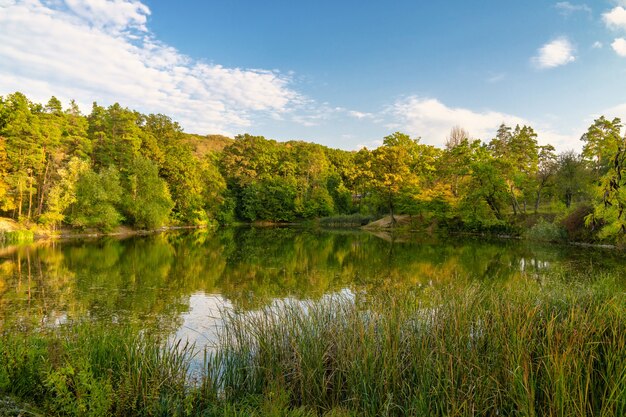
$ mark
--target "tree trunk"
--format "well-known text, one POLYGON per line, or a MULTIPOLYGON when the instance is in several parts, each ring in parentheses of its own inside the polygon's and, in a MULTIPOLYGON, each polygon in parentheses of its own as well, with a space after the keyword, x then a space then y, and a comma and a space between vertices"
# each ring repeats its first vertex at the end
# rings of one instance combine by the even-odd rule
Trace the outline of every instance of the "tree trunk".
POLYGON ((33 191, 33 180, 32 173, 33 172, 29 173, 29 198, 28 215, 28 219, 30 220, 32 216, 32 211, 33 191))
POLYGON ((498 220, 502 220, 502 217, 493 197, 494 196, 486 196, 485 199, 487 203, 494 213, 494 214, 498 220))
POLYGON ((391 218, 392 226, 395 226, 396 222, 396 220, 394 216, 393 195, 390 191, 388 195, 388 199, 390 214, 391 218))
POLYGON ((23 195, 23 191, 22 180, 20 177, 18 184, 19 199, 18 208, 18 222, 21 217, 22 215, 23 195))
POLYGON ((537 214, 540 203, 541 197, 541 193, 543 189, 545 184, 547 181, 546 180, 542 180, 540 183, 536 193, 536 197, 534 210, 535 214, 537 214))
POLYGON ((521 211, 519 203, 516 198, 515 196, 514 189, 512 185, 510 185, 509 191, 511 196, 514 215, 516 215, 521 211))
POLYGON ((39 195, 39 199, 37 211, 37 216, 41 216, 43 209, 43 205, 45 194, 47 190, 49 168, 50 162, 49 158, 46 163, 46 166, 43 178, 39 188, 40 192, 39 195))
POLYGON ((538 208, 540 203, 541 195, 541 188, 537 190, 535 202, 534 207, 534 213, 537 214, 538 212, 538 208))

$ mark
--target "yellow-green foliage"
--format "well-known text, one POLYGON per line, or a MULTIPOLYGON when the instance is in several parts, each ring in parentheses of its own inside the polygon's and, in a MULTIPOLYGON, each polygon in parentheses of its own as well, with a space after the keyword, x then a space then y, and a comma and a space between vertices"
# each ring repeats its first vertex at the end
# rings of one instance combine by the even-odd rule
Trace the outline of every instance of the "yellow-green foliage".
POLYGON ((0 231, 0 243, 9 244, 31 243, 34 239, 34 232, 27 230, 16 230, 12 231, 0 231))

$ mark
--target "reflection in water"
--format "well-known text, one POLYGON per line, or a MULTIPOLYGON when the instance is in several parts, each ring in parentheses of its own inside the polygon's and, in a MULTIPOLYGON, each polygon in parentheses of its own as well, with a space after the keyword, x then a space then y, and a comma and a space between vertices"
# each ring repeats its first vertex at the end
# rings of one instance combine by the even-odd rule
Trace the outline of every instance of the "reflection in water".
POLYGON ((619 254, 614 252, 557 246, 537 246, 511 240, 458 239, 436 240, 413 237, 408 239, 385 239, 362 232, 327 232, 280 228, 239 228, 210 233, 173 233, 119 240, 113 239, 38 244, 14 248, 0 248, 0 328, 28 329, 54 326, 79 320, 130 323, 191 339, 201 345, 211 339, 216 326, 220 325, 221 309, 256 310, 277 300, 319 299, 325 295, 351 289, 356 294, 370 294, 380 291, 398 291, 432 285, 462 284, 476 280, 497 283, 515 279, 523 275, 540 278, 544 271, 552 269, 567 271, 598 270, 621 271, 619 254))
POLYGON ((181 315, 182 322, 178 329, 171 337, 171 341, 184 340, 194 344, 199 351, 204 351, 205 348, 212 349, 217 338, 217 332, 223 323, 222 318, 222 314, 228 310, 232 310, 232 304, 219 295, 198 292, 193 294, 189 297, 189 310, 181 315))

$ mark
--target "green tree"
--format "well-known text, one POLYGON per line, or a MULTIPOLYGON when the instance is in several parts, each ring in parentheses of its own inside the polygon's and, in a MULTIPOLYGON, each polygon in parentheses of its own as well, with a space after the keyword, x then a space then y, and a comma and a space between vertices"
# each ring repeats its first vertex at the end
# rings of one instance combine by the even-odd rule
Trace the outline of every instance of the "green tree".
POLYGON ((621 130, 622 126, 620 118, 615 118, 611 121, 601 116, 589 127, 586 133, 582 135, 581 140, 585 143, 583 149, 582 155, 585 160, 591 163, 598 179, 606 173, 612 168, 615 157, 622 143, 621 130))
POLYGON ((369 179, 370 185, 381 197, 394 224, 395 222, 394 212, 396 201, 401 192, 408 193, 416 193, 419 182, 419 178, 416 172, 417 157, 419 152, 418 139, 413 139, 404 133, 397 132, 384 138, 383 145, 371 152, 371 174, 369 179))
MULTIPOLYGON (((588 216, 586 220, 587 224, 600 225, 601 229, 599 236, 605 238, 613 238, 620 242, 624 242, 626 238, 626 137, 621 138, 619 142, 615 143, 611 134, 604 139, 608 142, 603 144, 607 150, 614 144, 617 148, 606 173, 600 178, 599 185, 595 187, 596 201, 594 208, 594 212, 588 216)), ((599 161, 603 167, 607 165, 601 157, 599 161)), ((608 159, 606 152, 603 157, 608 159)), ((614 126, 619 125, 617 122, 614 126)))
POLYGON ((573 151, 568 151, 559 155, 557 159, 557 167, 555 175, 555 188, 558 195, 567 208, 571 207, 573 203, 586 197, 591 183, 591 173, 587 167, 587 161, 573 151))
POLYGON ((118 170, 112 166, 97 173, 91 170, 82 173, 79 178, 76 185, 76 201, 71 207, 69 216, 71 225, 82 229, 91 228, 99 229, 105 231, 109 231, 119 225, 123 219, 118 209, 122 201, 123 189, 120 184, 120 178, 118 170))
POLYGON ((471 179, 468 185, 464 198, 464 208, 470 210, 472 219, 479 221, 487 221, 485 211, 480 210, 480 203, 486 204, 497 221, 502 221, 504 218, 502 209, 509 194, 509 188, 502 174, 500 163, 488 152, 486 148, 479 148, 478 154, 471 166, 471 179))
POLYGON ((268 221, 289 222, 295 220, 295 208, 296 186, 295 182, 279 177, 275 177, 251 183, 243 189, 241 210, 243 219, 251 221, 268 221))
POLYGON ((9 174, 9 166, 7 158, 6 148, 5 143, 5 139, 0 135, 0 210, 3 211, 11 210, 13 208, 12 201, 9 195, 9 185, 7 181, 9 174))
POLYGON ((138 155, 128 168, 127 189, 124 202, 126 218, 132 225, 141 228, 153 229, 165 225, 168 221, 170 213, 174 205, 169 192, 166 182, 158 176, 158 167, 148 159, 138 155))
POLYGON ((533 184, 537 172, 539 156, 538 152, 537 135, 531 127, 517 125, 514 131, 503 123, 499 128, 495 138, 489 144, 489 148, 495 158, 506 183, 510 201, 514 214, 526 211, 527 200, 532 196, 533 184))
POLYGON ((236 213, 239 218, 251 221, 258 220, 291 221, 295 219, 296 213, 295 199, 298 195, 297 181, 295 176, 297 167, 290 148, 273 140, 268 140, 261 136, 253 136, 245 134, 237 136, 232 144, 224 148, 220 161, 221 171, 236 203, 236 213))
POLYGON ((3 122, 0 136, 4 137, 8 163, 10 167, 7 177, 7 181, 14 197, 13 201, 5 206, 14 206, 17 210, 15 218, 21 219, 26 208, 26 218, 30 220, 32 216, 36 191, 36 178, 43 170, 45 159, 45 152, 42 147, 42 137, 39 118, 31 109, 36 107, 21 93, 17 92, 8 96, 3 102, 0 111, 3 122))
POLYGON ((204 165, 208 171, 203 172, 202 164, 194 156, 189 146, 182 143, 174 143, 165 147, 165 157, 159 173, 167 182, 174 203, 173 212, 175 219, 184 223, 197 221, 205 217, 203 213, 207 202, 205 198, 211 194, 215 199, 218 197, 210 193, 214 191, 214 183, 207 181, 210 177, 204 177, 208 173, 217 183, 216 188, 220 188, 223 181, 215 170, 211 171, 210 166, 204 165))
POLYGON ((93 149, 92 144, 88 137, 88 123, 87 118, 82 115, 76 102, 72 99, 69 106, 65 111, 65 122, 61 139, 63 146, 63 151, 67 157, 76 156, 83 159, 87 159, 91 158, 93 149))
POLYGON ((201 165, 201 177, 203 181, 203 191, 202 195, 203 207, 203 216, 208 220, 216 220, 219 216, 222 223, 230 223, 233 219, 233 208, 229 206, 230 200, 228 202, 225 197, 226 191, 226 183, 218 167, 218 156, 213 153, 209 153, 200 161, 201 165))
POLYGON ((61 168, 58 173, 59 179, 50 191, 48 200, 47 209, 40 218, 40 222, 53 228, 64 221, 66 210, 73 204, 77 202, 77 185, 80 177, 90 171, 90 167, 89 162, 74 156, 69 162, 66 168, 61 168))
POLYGON ((538 211, 542 196, 547 188, 554 184, 554 178, 558 168, 557 159, 555 152, 555 148, 551 145, 539 146, 538 165, 535 181, 535 195, 536 195, 534 207, 534 212, 537 213, 538 211))
POLYGON ((117 103, 105 109, 93 103, 92 113, 88 116, 88 135, 94 146, 93 157, 95 168, 114 166, 123 171, 130 165, 139 152, 144 134, 140 127, 142 120, 141 114, 122 107, 117 103))

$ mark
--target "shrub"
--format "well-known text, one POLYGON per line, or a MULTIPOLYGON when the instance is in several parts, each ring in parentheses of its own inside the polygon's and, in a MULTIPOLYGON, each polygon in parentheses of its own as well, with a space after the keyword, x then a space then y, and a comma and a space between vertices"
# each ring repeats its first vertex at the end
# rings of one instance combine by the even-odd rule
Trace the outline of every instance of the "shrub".
POLYGON ((541 218, 538 222, 527 231, 526 237, 531 240, 543 241, 556 242, 564 241, 567 237, 566 231, 560 226, 554 223, 549 222, 541 218))
POLYGON ((561 219, 560 224, 565 230, 567 239, 571 241, 590 242, 595 240, 595 231, 590 228, 585 226, 585 218, 594 211, 590 205, 583 204, 574 208, 561 219))

